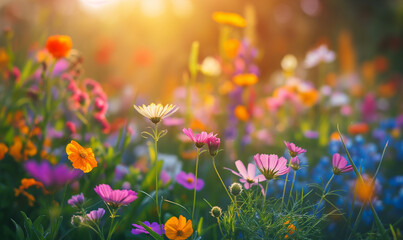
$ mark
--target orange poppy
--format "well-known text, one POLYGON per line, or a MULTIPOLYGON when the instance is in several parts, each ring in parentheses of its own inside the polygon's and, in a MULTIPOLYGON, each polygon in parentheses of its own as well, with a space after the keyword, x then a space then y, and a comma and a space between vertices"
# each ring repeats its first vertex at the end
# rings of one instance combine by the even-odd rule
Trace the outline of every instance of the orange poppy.
POLYGON ((68 159, 73 163, 73 167, 81 170, 85 173, 86 173, 90 172, 93 168, 97 166, 97 162, 94 156, 94 154, 91 148, 84 148, 79 144, 76 141, 72 140, 70 144, 68 144, 66 148, 66 152, 68 155, 68 159))
POLYGON ((0 143, 0 160, 4 159, 5 154, 8 152, 8 148, 4 143, 0 143))
POLYGON ((218 23, 222 24, 226 24, 242 28, 246 26, 246 20, 241 16, 239 14, 226 12, 214 12, 212 16, 213 20, 218 23))
POLYGON ((61 35, 59 35, 49 36, 46 42, 46 47, 49 53, 51 53, 53 57, 57 59, 65 57, 68 55, 72 47, 72 41, 70 37, 69 36, 61 35))
POLYGON ((233 82, 237 85, 243 87, 250 86, 256 84, 258 81, 258 77, 254 74, 239 74, 233 77, 233 82))
POLYGON ((165 233, 168 238, 168 239, 175 240, 184 240, 191 236, 193 232, 192 221, 190 220, 186 221, 186 218, 181 215, 180 214, 179 219, 176 217, 171 217, 165 224, 165 233))

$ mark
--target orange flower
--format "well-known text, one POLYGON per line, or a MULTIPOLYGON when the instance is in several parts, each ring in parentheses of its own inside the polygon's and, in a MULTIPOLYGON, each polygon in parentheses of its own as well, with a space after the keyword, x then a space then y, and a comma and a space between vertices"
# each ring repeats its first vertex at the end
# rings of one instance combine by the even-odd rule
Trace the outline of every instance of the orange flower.
POLYGON ((214 12, 212 16, 213 20, 218 23, 222 24, 226 24, 242 28, 246 26, 246 20, 241 16, 239 14, 226 12, 214 12))
POLYGON ((8 152, 8 148, 4 143, 0 143, 0 160, 4 159, 5 154, 8 152))
POLYGON ((250 117, 250 116, 245 106, 240 105, 236 106, 236 107, 234 111, 235 116, 240 120, 243 121, 248 121, 250 117))
POLYGON ((284 225, 288 225, 287 228, 288 233, 286 234, 284 238, 287 239, 290 237, 288 236, 294 234, 296 228, 295 225, 291 224, 288 220, 285 223, 284 221, 284 225))
POLYGON ((186 218, 181 215, 180 214, 179 219, 176 217, 171 217, 165 224, 165 233, 168 239, 177 240, 184 240, 191 236, 193 232, 192 224, 191 220, 186 221, 186 218))
POLYGON ((8 55, 5 49, 4 48, 0 48, 0 68, 4 68, 7 67, 7 66, 9 59, 8 55))
POLYGON ((36 188, 41 188, 44 194, 48 194, 48 192, 45 188, 43 184, 44 183, 39 182, 32 178, 23 178, 21 181, 21 185, 18 189, 16 188, 14 189, 15 195, 16 197, 20 195, 21 194, 27 197, 30 206, 33 206, 34 200, 35 202, 35 197, 27 192, 25 190, 33 186, 36 186, 36 188))
POLYGON ((377 89, 380 96, 388 98, 393 97, 397 92, 397 91, 399 88, 398 84, 392 81, 389 81, 389 82, 382 84, 379 87, 378 85, 378 89, 377 89))
POLYGON ((20 161, 23 157, 21 153, 21 152, 23 145, 21 139, 17 136, 15 137, 14 138, 14 142, 12 146, 10 146, 9 153, 14 159, 16 162, 20 161))
POLYGON ((256 84, 258 81, 258 79, 256 75, 254 74, 239 74, 233 77, 233 82, 237 85, 243 87, 250 86, 256 84))
POLYGON ((348 127, 348 133, 353 135, 360 134, 364 134, 368 132, 369 131, 369 127, 368 124, 364 123, 356 123, 358 124, 353 124, 348 127))
POLYGON ((68 144, 66 148, 66 152, 68 155, 68 159, 73 163, 73 167, 77 169, 81 169, 82 171, 86 173, 90 172, 93 168, 97 166, 97 162, 95 158, 91 148, 84 148, 77 143, 73 139, 70 144, 68 144))
POLYGON ((302 102, 305 106, 310 107, 317 103, 318 99, 319 99, 319 95, 317 90, 313 89, 312 90, 301 92, 299 93, 299 97, 302 102))
POLYGON ((190 128, 194 129, 192 130, 206 131, 206 125, 201 121, 197 119, 194 119, 191 123, 190 128))
POLYGON ((72 41, 70 37, 69 36, 61 35, 59 35, 49 36, 46 42, 46 47, 50 54, 51 53, 53 57, 57 59, 65 57, 68 55, 72 47, 72 41))
POLYGON ((241 43, 239 40, 235 39, 228 39, 228 40, 224 42, 223 47, 225 53, 226 54, 224 55, 230 59, 236 58, 235 57, 238 53, 239 48, 241 44, 241 43))
POLYGON ((372 179, 365 179, 364 177, 363 181, 357 179, 356 186, 356 190, 357 196, 360 200, 364 202, 368 201, 373 197, 374 189, 374 184, 372 183, 372 179))

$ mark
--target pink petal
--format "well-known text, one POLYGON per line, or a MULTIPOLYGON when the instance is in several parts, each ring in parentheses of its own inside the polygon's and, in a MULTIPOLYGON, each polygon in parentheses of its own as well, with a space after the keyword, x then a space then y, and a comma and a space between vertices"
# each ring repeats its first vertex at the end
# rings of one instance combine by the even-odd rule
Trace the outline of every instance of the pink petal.
POLYGON ((248 166, 248 174, 249 178, 252 178, 252 180, 255 176, 256 171, 256 167, 251 163, 249 163, 248 166))
POLYGON ((241 160, 237 160, 235 163, 236 166, 239 172, 242 176, 242 177, 246 179, 247 177, 247 172, 245 167, 241 160))

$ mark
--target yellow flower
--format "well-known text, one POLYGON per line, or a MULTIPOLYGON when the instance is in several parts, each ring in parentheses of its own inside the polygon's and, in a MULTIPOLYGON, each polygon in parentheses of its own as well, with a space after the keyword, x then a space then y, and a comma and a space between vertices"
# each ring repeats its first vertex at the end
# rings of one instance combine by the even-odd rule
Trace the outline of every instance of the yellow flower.
POLYGON ((235 116, 240 120, 243 121, 248 121, 250 117, 249 113, 248 112, 248 111, 245 106, 240 105, 236 106, 236 107, 234 111, 235 116))
POLYGON ((143 104, 143 106, 138 106, 134 105, 134 108, 142 115, 150 120, 155 124, 159 123, 163 118, 167 117, 176 112, 179 108, 172 104, 168 104, 164 106, 161 104, 157 104, 151 103, 151 104, 147 106, 143 104))
POLYGON ((222 24, 226 24, 242 28, 246 26, 246 20, 241 16, 239 14, 226 12, 214 12, 212 17, 215 22, 222 24))
POLYGON ((233 59, 238 53, 239 48, 241 44, 241 43, 239 40, 235 39, 228 39, 223 43, 223 47, 225 54, 229 59, 233 59))
POLYGON ((243 87, 250 86, 256 84, 258 81, 258 79, 256 75, 254 74, 239 74, 233 77, 233 82, 237 85, 243 87))
POLYGON ((8 152, 8 148, 4 143, 0 143, 0 160, 2 160, 7 152, 8 152))
POLYGON ((91 171, 94 167, 97 167, 97 162, 95 158, 91 148, 84 148, 76 142, 73 139, 70 144, 68 144, 66 148, 66 152, 68 155, 68 159, 73 163, 73 167, 81 170, 85 173, 87 173, 91 171))
POLYGON ((180 214, 179 219, 176 217, 171 217, 165 224, 165 233, 168 238, 168 239, 175 240, 184 240, 191 236, 193 232, 192 224, 191 220, 186 221, 186 218, 181 215, 180 214))

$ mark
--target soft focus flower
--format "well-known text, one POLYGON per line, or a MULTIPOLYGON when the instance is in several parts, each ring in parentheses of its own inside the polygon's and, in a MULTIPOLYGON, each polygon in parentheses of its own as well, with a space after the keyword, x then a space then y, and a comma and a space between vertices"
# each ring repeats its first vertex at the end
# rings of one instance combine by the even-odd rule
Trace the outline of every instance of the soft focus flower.
POLYGON ((241 194, 243 190, 242 185, 238 183, 233 183, 232 185, 231 183, 229 190, 232 195, 237 196, 241 194))
POLYGON ((209 147, 209 152, 211 156, 216 156, 218 152, 218 150, 220 143, 220 138, 218 138, 214 136, 213 136, 207 139, 207 141, 208 149, 209 147))
POLYGON ((297 59, 294 55, 290 54, 288 54, 284 56, 281 62, 281 66, 286 76, 288 76, 292 75, 297 67, 298 63, 297 59))
POLYGON ((0 48, 0 69, 3 68, 7 67, 8 61, 9 61, 9 57, 5 49, 6 48, 0 48))
MULTIPOLYGON (((194 189, 195 185, 195 175, 192 173, 188 173, 181 171, 181 172, 177 174, 176 179, 177 182, 181 185, 190 190, 194 189)), ((203 180, 198 178, 197 180, 196 187, 196 191, 200 191, 204 186, 204 182, 203 180)))
POLYGON ((244 18, 238 14, 234 13, 224 12, 214 12, 212 17, 215 22, 222 24, 227 24, 233 26, 242 28, 246 26, 246 22, 244 18))
POLYGON ((352 124, 348 126, 348 133, 352 135, 363 134, 367 133, 369 131, 369 127, 368 124, 364 123, 355 123, 357 124, 352 124))
POLYGON ((323 62, 328 63, 334 61, 335 57, 335 53, 333 51, 329 50, 327 46, 326 45, 322 45, 317 48, 307 53, 305 60, 305 67, 310 68, 317 66, 319 63, 323 62))
POLYGON ((234 76, 233 78, 233 82, 237 85, 243 87, 245 87, 249 86, 254 85, 258 82, 258 78, 255 74, 249 73, 245 73, 243 74, 239 74, 234 76))
POLYGON ((19 82, 21 76, 21 72, 20 71, 17 67, 13 67, 11 71, 7 71, 6 73, 6 77, 4 78, 11 80, 13 82, 19 82))
POLYGON ((337 153, 336 152, 333 156, 332 160, 333 168, 333 173, 337 175, 341 175, 340 174, 353 171, 353 167, 350 165, 347 166, 347 161, 344 157, 337 153))
POLYGON ((68 55, 72 47, 72 41, 70 37, 69 36, 61 35, 59 35, 49 36, 46 42, 46 47, 49 53, 51 53, 53 57, 57 59, 65 57, 68 55))
POLYGON ((302 103, 303 104, 307 107, 310 107, 314 105, 318 102, 319 98, 319 94, 317 90, 315 89, 309 89, 311 90, 304 91, 300 91, 298 94, 298 96, 302 103))
MULTIPOLYGON (((164 234, 165 234, 164 224, 159 225, 157 222, 149 223, 151 222, 146 221, 142 223, 147 226, 153 230, 153 231, 162 236, 164 234), (161 232, 161 227, 162 225, 162 235, 161 232)), ((131 233, 135 235, 142 234, 142 233, 149 234, 149 232, 141 225, 136 224, 132 224, 133 228, 134 226, 135 228, 131 230, 131 233)))
POLYGON ((2 160, 7 152, 8 152, 8 148, 4 143, 0 143, 0 160, 2 160))
POLYGON ((42 183, 32 178, 24 178, 21 180, 21 184, 19 188, 15 188, 14 191, 16 197, 20 195, 20 194, 25 196, 28 200, 29 206, 33 206, 33 204, 35 201, 35 197, 31 194, 25 191, 27 189, 33 186, 36 186, 36 188, 41 188, 44 194, 47 194, 48 192, 42 183))
POLYGON ((280 159, 277 155, 273 154, 268 155, 266 154, 257 154, 254 156, 254 160, 258 168, 263 175, 267 180, 270 180, 275 178, 278 176, 283 175, 289 172, 290 168, 291 167, 287 167, 287 161, 284 157, 280 157, 280 159))
POLYGON ((24 151, 23 148, 23 143, 20 137, 19 136, 15 136, 13 145, 10 146, 9 153, 14 159, 14 160, 18 162, 22 160, 22 159, 26 160, 29 156, 31 157, 36 155, 37 154, 37 150, 35 145, 29 139, 25 144, 25 146, 24 151), (23 152, 20 151, 22 151, 23 149, 23 152))
POLYGON ((180 214, 179 219, 176 217, 171 217, 165 224, 165 233, 168 239, 175 240, 184 240, 191 236, 193 232, 192 221, 190 220, 186 221, 186 218, 181 215, 180 214))
POLYGON ((164 185, 170 182, 171 181, 171 177, 167 171, 163 170, 161 170, 160 177, 161 180, 164 185))
POLYGON ((289 143, 291 142, 284 141, 284 143, 286 146, 289 152, 292 157, 296 157, 298 155, 306 152, 306 150, 301 148, 301 147, 296 146, 294 143, 289 143))
POLYGON ((239 49, 241 45, 241 42, 237 39, 229 39, 224 42, 223 47, 225 54, 225 56, 231 59, 235 58, 238 53, 239 49))
POLYGON ((248 169, 247 170, 241 160, 236 160, 235 164, 238 170, 238 172, 235 171, 231 169, 225 168, 226 169, 230 171, 234 174, 240 177, 241 177, 240 182, 244 184, 245 188, 245 189, 249 189, 251 186, 260 184, 258 183, 266 180, 264 176, 260 175, 256 176, 256 168, 253 164, 249 163, 248 165, 248 169))
POLYGON ((284 238, 287 239, 290 237, 288 236, 294 234, 296 228, 295 225, 294 225, 287 220, 288 221, 284 222, 284 225, 288 226, 287 227, 287 232, 288 232, 285 236, 284 238))
POLYGON ((94 222, 98 221, 104 216, 105 212, 106 211, 102 208, 98 208, 98 210, 94 210, 87 214, 88 219, 94 222))
POLYGON ((26 162, 24 166, 26 170, 31 176, 40 181, 46 186, 55 186, 60 187, 73 180, 80 176, 81 171, 70 169, 64 164, 51 165, 48 161, 42 161, 40 164, 33 160, 26 162))
POLYGON ((249 120, 250 119, 250 115, 246 107, 242 105, 237 105, 234 110, 234 115, 240 120, 245 122, 249 120))
POLYGON ((216 59, 212 57, 206 57, 203 61, 200 68, 201 71, 204 75, 212 77, 216 77, 220 75, 221 73, 221 69, 220 62, 216 59))
POLYGON ((297 170, 301 169, 300 168, 299 158, 297 156, 291 159, 291 168, 296 171, 297 170))
POLYGON ((218 218, 219 217, 222 215, 222 209, 220 207, 216 206, 212 207, 212 208, 210 212, 211 216, 218 218))
POLYGON ((188 129, 184 128, 183 131, 195 144, 196 147, 199 148, 203 147, 207 142, 208 139, 216 136, 216 134, 204 132, 204 131, 195 135, 194 136, 193 132, 191 128, 188 129))
POLYGON ((155 124, 159 123, 161 120, 171 115, 176 112, 179 108, 172 104, 168 104, 164 106, 161 104, 157 104, 151 103, 151 104, 147 106, 143 104, 143 106, 138 106, 134 105, 134 108, 142 115, 150 120, 155 124))
POLYGON ((112 189, 109 185, 105 184, 100 184, 94 188, 95 192, 109 205, 113 207, 119 207, 123 205, 125 206, 137 199, 137 194, 135 191, 129 190, 112 190, 112 189))
POLYGON ((86 173, 90 172, 93 168, 97 166, 97 162, 91 148, 84 148, 77 143, 76 141, 72 140, 70 144, 68 144, 66 148, 66 152, 68 155, 68 159, 73 163, 73 167, 77 169, 81 169, 84 173, 86 173))
POLYGON ((74 122, 68 121, 66 123, 66 128, 68 129, 69 133, 74 134, 76 133, 76 127, 74 122))
POLYGON ((71 205, 73 207, 77 207, 77 208, 81 207, 85 200, 83 193, 80 194, 72 196, 68 201, 67 201, 69 205, 71 205))
POLYGON ((363 182, 359 179, 356 180, 356 186, 355 190, 357 194, 358 199, 363 202, 366 202, 370 200, 374 197, 375 187, 375 185, 372 179, 367 177, 368 178, 363 178, 363 182))

